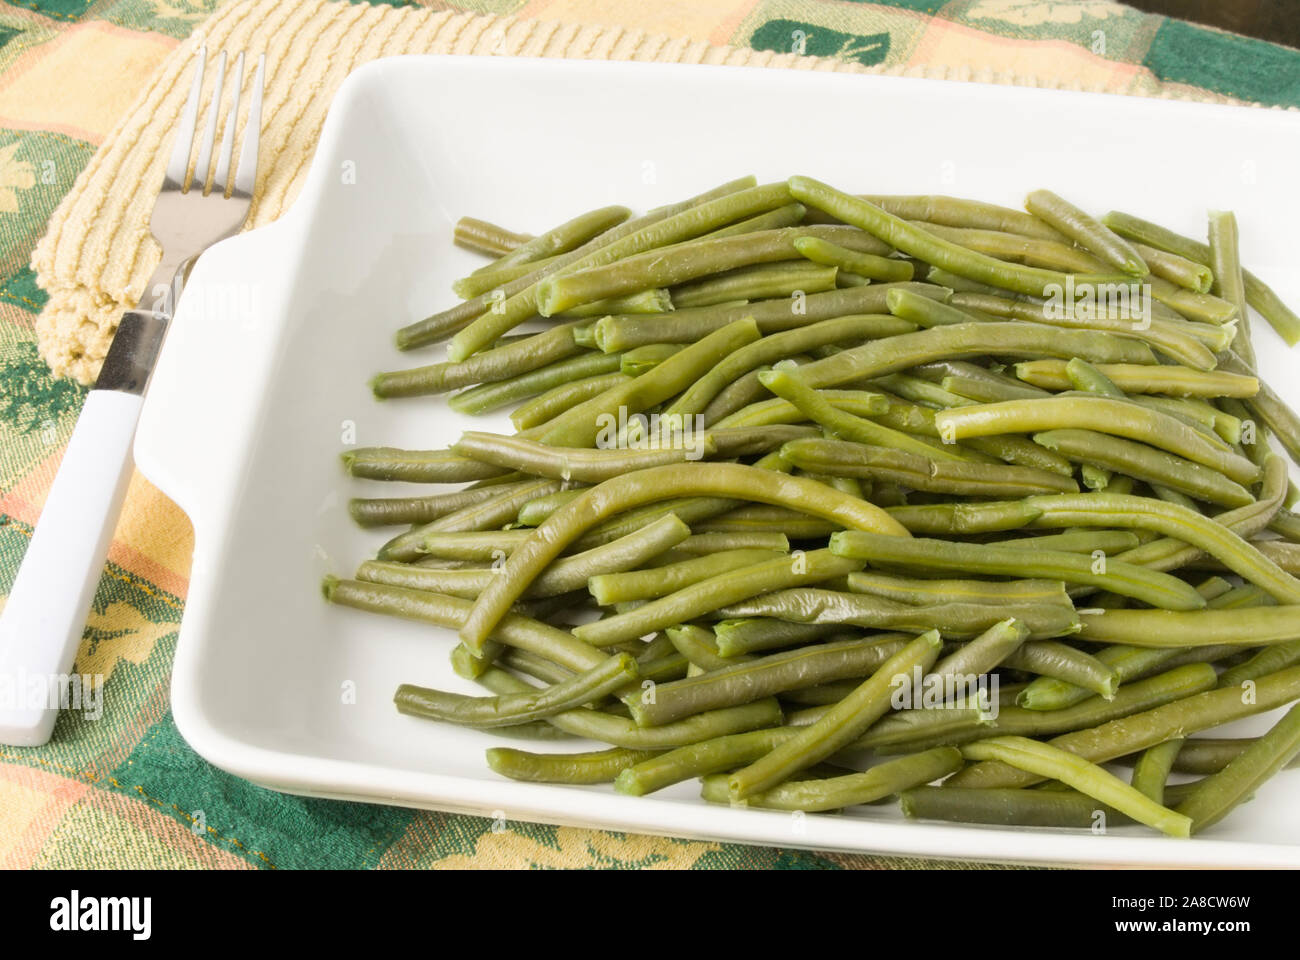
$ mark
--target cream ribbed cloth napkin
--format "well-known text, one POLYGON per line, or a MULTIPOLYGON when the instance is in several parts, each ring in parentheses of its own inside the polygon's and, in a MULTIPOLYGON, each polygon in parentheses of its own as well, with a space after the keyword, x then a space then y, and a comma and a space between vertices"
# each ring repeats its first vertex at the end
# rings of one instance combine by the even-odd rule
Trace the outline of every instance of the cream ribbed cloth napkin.
MULTIPOLYGON (((355 67, 379 57, 418 53, 471 54, 761 66, 809 70, 888 73, 1033 86, 1079 86, 1035 77, 981 73, 940 65, 874 68, 824 58, 707 44, 617 28, 314 0, 256 0, 224 6, 166 59, 137 102, 105 141, 51 218, 47 233, 34 250, 32 265, 49 299, 36 324, 41 354, 56 374, 93 382, 122 312, 136 303, 161 255, 149 232, 149 219, 179 115, 187 96, 196 46, 206 44, 209 49, 268 53, 258 188, 246 230, 275 220, 292 201, 308 165, 335 89, 355 67)), ((1115 92, 1169 96, 1155 85, 1115 92)), ((200 117, 204 116, 213 73, 210 69, 200 117)), ((245 87, 251 86, 252 70, 245 72, 245 87)))

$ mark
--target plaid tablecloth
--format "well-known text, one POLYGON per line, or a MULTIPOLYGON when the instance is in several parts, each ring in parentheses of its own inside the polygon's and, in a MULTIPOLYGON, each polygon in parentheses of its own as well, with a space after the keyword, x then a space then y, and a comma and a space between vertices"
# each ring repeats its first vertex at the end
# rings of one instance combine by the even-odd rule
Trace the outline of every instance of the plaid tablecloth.
MULTIPOLYGON (((189 575, 192 531, 183 513, 136 475, 78 656, 77 672, 105 677, 101 715, 66 713, 47 747, 28 749, 0 747, 0 867, 440 867, 883 868, 943 865, 920 861, 697 842, 525 824, 281 795, 226 775, 199 758, 178 735, 169 711, 169 673, 189 575)), ((1154 15, 1104 0, 898 0, 874 3, 839 0, 663 0, 647 4, 608 0, 469 0, 428 6, 635 31, 704 43, 834 58, 892 72, 975 80, 1014 77, 1017 82, 1155 95, 1206 95, 1276 106, 1300 106, 1300 52, 1154 15)), ((37 349, 36 319, 48 301, 30 261, 53 213, 124 113, 137 101, 168 54, 218 8, 212 0, 0 0, 0 595, 8 591, 84 397, 84 386, 53 374, 37 349)), ((77 356, 63 355, 55 362, 74 374, 77 356)))

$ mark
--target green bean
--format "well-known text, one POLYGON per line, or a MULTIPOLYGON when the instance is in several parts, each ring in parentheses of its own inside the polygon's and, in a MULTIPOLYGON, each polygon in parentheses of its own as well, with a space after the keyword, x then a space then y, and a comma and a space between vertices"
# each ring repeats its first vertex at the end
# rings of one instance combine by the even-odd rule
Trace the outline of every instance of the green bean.
POLYGON ((1233 344, 1236 351, 1248 365, 1255 366, 1255 353, 1251 340, 1244 277, 1239 259, 1237 222, 1233 213, 1222 211, 1210 211, 1208 239, 1214 279, 1212 293, 1235 306, 1240 322, 1233 344))
MULTIPOLYGON (((718 651, 712 634, 708 629, 697 625, 678 625, 664 631, 675 650, 700 672, 723 669, 753 658, 743 656, 735 659, 724 658, 718 651)), ((641 722, 639 716, 633 711, 633 716, 641 722)))
POLYGON ((1068 602, 1063 583, 1058 580, 1032 579, 1009 581, 991 581, 963 579, 913 579, 872 572, 856 572, 847 575, 847 585, 851 591, 882 597, 895 602, 913 605, 923 605, 946 601, 994 604, 1009 602, 1068 602))
POLYGON ((457 532, 433 531, 425 535, 421 550, 425 557, 454 560, 489 562, 509 554, 528 538, 530 532, 523 530, 494 530, 490 531, 465 531, 457 532))
POLYGON ((1006 656, 1002 664, 1008 667, 1074 684, 1099 695, 1106 700, 1113 700, 1119 684, 1118 676, 1112 668, 1089 654, 1065 644, 1049 641, 1039 641, 1025 644, 1006 656))
POLYGON ((1192 398, 1172 398, 1160 396, 1141 396, 1133 398, 1133 402, 1169 413, 1200 429, 1203 434, 1212 439, 1215 435, 1228 444, 1236 444, 1240 438, 1240 421, 1200 399, 1192 398))
POLYGON ((380 560, 410 561, 418 558, 423 551, 424 538, 430 532, 480 531, 499 527, 515 518, 521 507, 534 498, 556 491, 560 484, 551 480, 538 480, 518 487, 512 485, 492 499, 471 505, 426 524, 414 527, 409 531, 392 538, 381 547, 377 555, 380 560))
POLYGON ((966 544, 940 540, 904 538, 886 538, 864 531, 845 531, 831 535, 830 550, 838 555, 879 563, 898 564, 929 569, 959 569, 967 573, 1045 578, 1091 585, 1173 610, 1196 610, 1205 605, 1205 600, 1189 585, 1168 575, 1112 560, 1100 566, 1090 557, 1064 551, 1049 551, 988 544, 966 544))
POLYGON ((479 461, 520 468, 538 477, 595 483, 636 470, 699 459, 712 453, 714 448, 709 436, 687 438, 685 445, 659 446, 656 437, 646 444, 647 448, 625 450, 573 448, 550 446, 509 436, 471 431, 464 433, 452 448, 457 453, 479 461))
POLYGON ((917 454, 935 460, 952 460, 960 458, 954 452, 933 447, 902 432, 873 422, 836 407, 830 399, 809 387, 798 372, 775 369, 759 375, 762 385, 822 426, 833 435, 862 444, 876 444, 892 448, 901 453, 917 454))
POLYGON ((822 643, 715 667, 700 675, 657 686, 653 700, 631 705, 633 716, 641 725, 652 726, 721 706, 747 702, 766 696, 850 678, 863 678, 879 667, 896 651, 867 638, 822 643))
POLYGON ((453 395, 448 402, 450 407, 460 413, 481 414, 528 398, 579 379, 612 373, 620 369, 621 354, 601 354, 593 351, 566 358, 508 379, 479 385, 453 395))
POLYGON ((915 787, 900 794, 901 809, 907 818, 1011 826, 1096 828, 1100 825, 1128 823, 1129 818, 1077 790, 1029 790, 1002 788, 982 789, 950 787, 946 785, 940 787, 928 786, 915 787))
MULTIPOLYGON (((1151 393, 1185 397, 1252 397, 1259 391, 1257 378, 1218 371, 1200 371, 1183 367, 1119 364, 1102 364, 1095 368, 1126 393, 1151 393)), ((1070 390, 1071 386, 1064 360, 1044 359, 1015 364, 1016 375, 1025 382, 1050 390, 1070 390)))
POLYGON ((797 645, 816 640, 824 639, 838 632, 841 628, 834 624, 809 624, 793 623, 777 619, 747 618, 720 621, 714 624, 714 634, 719 652, 724 657, 731 658, 750 653, 797 645))
POLYGON ((582 674, 537 692, 478 697, 455 694, 411 684, 401 684, 394 697, 399 712, 431 719, 484 728, 507 726, 544 718, 603 698, 637 677, 636 660, 628 654, 617 654, 582 674))
POLYGON ((1112 531, 1089 529, 1068 532, 1060 534, 998 541, 999 546, 1051 550, 1090 554, 1098 549, 1109 555, 1139 546, 1140 541, 1136 534, 1129 531, 1117 530, 1112 531))
POLYGON ((585 549, 623 536, 668 513, 675 514, 689 525, 697 525, 733 509, 742 504, 741 500, 718 497, 681 497, 642 506, 600 522, 574 542, 573 549, 585 549))
POLYGON ((1195 462, 1131 441, 1090 430, 1060 429, 1034 433, 1035 441, 1072 459, 1126 474, 1140 480, 1170 488, 1198 499, 1233 507, 1240 507, 1253 502, 1255 498, 1247 489, 1216 471, 1195 462))
MULTIPOLYGON (((1207 266, 1176 254, 1137 242, 1131 244, 1150 269, 1151 274, 1196 293, 1208 293, 1213 292, 1218 295, 1217 290, 1211 290, 1215 283, 1215 275, 1207 266)), ((1243 308, 1238 315, 1245 319, 1244 302, 1243 308)))
POLYGON ((480 673, 491 664, 512 670, 550 685, 568 680, 574 676, 574 672, 528 652, 505 648, 489 663, 477 660, 462 644, 454 648, 453 656, 459 661, 452 666, 460 673, 462 669, 472 672, 476 669, 480 673), (466 666, 462 667, 457 663, 464 659, 466 666))
MULTIPOLYGON (((839 219, 865 230, 898 250, 953 273, 1022 293, 1040 295, 1052 285, 1064 290, 1067 276, 1059 272, 1011 265, 961 247, 897 217, 866 201, 850 196, 811 178, 796 176, 789 179, 790 193, 805 205, 826 211, 839 219)), ((1118 277, 1083 275, 1078 280, 1082 283, 1105 283, 1120 282, 1118 277)))
POLYGON ((566 253, 631 218, 631 210, 621 206, 608 206, 582 214, 530 239, 502 257, 491 266, 506 267, 525 264, 566 253))
POLYGON ((890 290, 886 297, 886 303, 890 313, 923 328, 984 321, 986 318, 933 299, 919 295, 907 289, 890 290))
MULTIPOLYGON (((378 613, 392 615, 449 628, 459 628, 472 606, 471 601, 381 584, 326 578, 322 589, 330 602, 378 613)), ((494 641, 527 650, 575 671, 585 671, 607 660, 606 655, 574 639, 569 632, 517 614, 507 614, 491 635, 494 641)))
MULTIPOLYGON (((546 720, 567 733, 607 743, 617 747, 639 750, 665 750, 715 738, 778 725, 782 719, 781 709, 776 700, 772 699, 695 716, 656 728, 641 728, 628 718, 585 708, 568 711, 550 717, 546 720)), ((498 694, 523 693, 536 689, 501 669, 488 668, 476 680, 498 694)))
MULTIPOLYGON (((624 223, 588 244, 560 257, 542 270, 507 285, 503 290, 505 297, 484 303, 482 311, 466 326, 454 335, 448 347, 448 358, 453 361, 460 361, 478 352, 502 335, 536 314, 541 286, 560 273, 583 271, 696 236, 739 219, 770 210, 789 201, 789 193, 781 183, 744 189, 660 216, 657 211, 624 223)), ((643 284, 637 290, 655 285, 643 284)))
POLYGON ((1169 835, 1184 837, 1190 835, 1192 822, 1190 818, 1169 810, 1100 767, 1072 753, 1025 738, 1015 737, 999 737, 968 744, 961 749, 964 757, 976 760, 996 760, 1037 775, 1058 780, 1138 821, 1156 828, 1169 835))
POLYGON ((422 497, 384 498, 352 498, 349 502, 349 513, 358 525, 365 527, 406 524, 425 524, 465 508, 490 500, 511 489, 517 489, 528 481, 515 484, 459 490, 422 497))
POLYGON ((925 405, 938 409, 971 405, 971 401, 924 379, 901 373, 896 373, 876 378, 869 383, 914 403, 925 405))
POLYGON ((560 446, 592 446, 609 431, 611 425, 651 407, 680 392, 708 371, 715 363, 719 353, 729 353, 758 339, 759 334, 753 320, 742 320, 721 329, 671 356, 650 371, 572 408, 560 415, 540 438, 543 443, 560 446))
POLYGON ((863 198, 897 217, 907 220, 919 220, 951 227, 993 230, 1049 240, 1061 240, 1061 234, 1041 220, 1025 212, 980 201, 934 195, 914 196, 863 195, 863 198))
MULTIPOLYGON (((1067 750, 1095 763, 1100 763, 1148 748, 1172 738, 1186 735, 1270 710, 1300 698, 1300 666, 1261 677, 1256 685, 1254 701, 1244 703, 1239 689, 1209 690, 1090 728, 1063 734, 1050 741, 1054 746, 1067 750)), ((988 788, 1029 785, 1043 778, 1013 769, 1003 764, 986 762, 970 766, 946 782, 952 786, 988 788)))
POLYGON ((946 637, 967 638, 976 636, 1008 616, 1024 621, 1033 638, 1053 637, 1075 632, 1077 621, 1072 607, 1058 603, 1031 602, 998 606, 982 603, 947 602, 922 606, 895 603, 882 598, 823 589, 802 588, 777 591, 744 602, 722 607, 715 613, 722 619, 773 617, 798 623, 847 624, 878 629, 914 631, 928 626, 936 628, 946 637))
POLYGON ((930 458, 890 447, 842 441, 810 438, 790 441, 781 448, 782 458, 805 470, 822 474, 878 479, 901 484, 915 490, 966 496, 1029 496, 1034 494, 1059 492, 1074 493, 1079 489, 1072 479, 1031 467, 951 461, 930 458))
POLYGON ((509 471, 470 460, 446 450, 406 450, 389 447, 363 447, 343 452, 341 458, 346 469, 353 477, 387 481, 428 482, 451 483, 505 476, 509 471))
MULTIPOLYGON (((1140 441, 1214 469, 1241 484, 1254 483, 1259 477, 1260 469, 1244 457, 1214 445, 1201 434, 1167 414, 1110 398, 1090 396, 1063 396, 1043 399, 1009 401, 940 411, 935 418, 944 439, 959 440, 971 436, 1078 428, 1140 441)), ((800 373, 807 376, 808 367, 800 373)))
POLYGON ((533 537, 508 558, 500 576, 479 596, 474 612, 462 630, 462 639, 476 651, 498 620, 551 559, 596 523, 633 507, 680 496, 703 496, 728 494, 750 500, 784 506, 837 522, 848 528, 883 530, 906 536, 906 531, 877 507, 813 481, 758 467, 719 463, 700 471, 685 465, 652 468, 602 482, 548 517, 533 537))
MULTIPOLYGON (((961 648, 938 662, 932 670, 935 675, 942 678, 966 678, 988 673, 1000 664, 1024 642, 1028 635, 1028 628, 1022 623, 1012 618, 1001 621, 961 648)), ((1048 582, 1042 582, 1038 589, 1043 590, 1048 582)), ((1020 581, 1031 585, 1035 581, 1020 581)), ((1061 586, 1058 582, 1055 587, 1059 590, 1061 586)))
MULTIPOLYGON (((823 811, 870 803, 946 776, 964 765, 960 751, 950 747, 940 747, 879 764, 866 771, 833 778, 802 780, 778 784, 765 791, 751 794, 742 802, 747 806, 780 810, 823 811)), ((728 778, 719 774, 704 777, 702 795, 708 802, 731 803, 728 778)))
MULTIPOLYGON (((1300 417, 1264 382, 1260 380, 1258 393, 1246 401, 1247 406, 1259 420, 1272 430, 1277 439, 1293 460, 1300 458, 1300 417)), ((1234 353, 1228 352, 1221 362, 1223 369, 1233 373, 1252 374, 1252 370, 1234 353)))
POLYGON ((1191 795, 1178 806, 1178 811, 1192 820, 1192 831, 1198 833, 1218 822, 1239 804, 1253 795, 1255 791, 1300 753, 1300 705, 1295 705, 1271 729, 1232 760, 1220 771, 1201 781, 1191 795))
POLYGON ((722 606, 774 590, 824 581, 861 568, 861 562, 833 556, 826 549, 778 557, 713 575, 651 601, 626 614, 620 614, 574 628, 575 637, 596 646, 605 646, 699 617, 722 606))
POLYGON ((1024 199, 1026 209, 1072 240, 1091 252, 1103 261, 1127 274, 1138 277, 1146 277, 1150 271, 1137 250, 1103 224, 1049 190, 1035 190, 1024 199))
MULTIPOLYGON (((783 423, 797 423, 807 421, 807 415, 794 404, 780 397, 773 398, 753 403, 714 421, 710 429, 724 429, 759 426, 783 423)), ((891 405, 890 400, 880 394, 862 390, 818 390, 819 397, 834 409, 860 417, 876 417, 887 413, 891 405)), ((706 422, 710 420, 707 410, 704 415, 706 422)), ((760 383, 759 389, 766 393, 766 389, 760 383)), ((762 369, 761 373, 771 372, 762 369)))
POLYGON ((801 204, 792 202, 764 213, 759 214, 704 234, 702 238, 715 239, 759 231, 794 226, 803 221, 807 209, 801 204))
POLYGON ((786 727, 776 727, 699 741, 643 760, 619 773, 614 788, 620 793, 636 796, 646 795, 676 783, 744 765, 758 759, 779 743, 793 736, 796 730, 786 727))
POLYGON ((908 281, 913 278, 913 265, 906 260, 892 259, 867 253, 860 253, 815 237, 803 237, 793 242, 797 251, 810 261, 839 269, 867 279, 889 282, 908 281))
POLYGON ((573 340, 578 321, 560 324, 522 340, 481 353, 457 363, 445 362, 403 370, 378 374, 370 383, 376 397, 391 398, 430 395, 476 384, 506 380, 572 357, 583 349, 573 340))
POLYGON ((970 401, 984 403, 1015 399, 1026 399, 1048 395, 1036 388, 1005 384, 985 379, 962 376, 946 376, 940 382, 940 386, 945 390, 970 401))
MULTIPOLYGON (((1115 232, 1131 240, 1136 240, 1211 267, 1213 258, 1209 245, 1183 237, 1155 224, 1112 210, 1102 218, 1103 222, 1115 232)), ((1288 345, 1293 346, 1300 341, 1300 319, 1284 305, 1271 288, 1255 275, 1243 268, 1243 276, 1247 301, 1278 333, 1288 345)))
POLYGON ((1007 356, 1055 356, 1067 358, 1078 356, 1096 363, 1148 363, 1154 360, 1145 344, 1115 338, 1099 331, 1059 329, 1045 325, 1019 322, 950 325, 904 334, 853 348, 801 367, 799 373, 804 382, 813 387, 835 386, 904 370, 935 359, 979 356, 991 353, 1007 356))
POLYGON ((1141 754, 1134 768, 1131 783, 1134 788, 1158 804, 1164 805, 1166 786, 1169 774, 1186 740, 1182 738, 1174 738, 1147 749, 1141 754))
MULTIPOLYGON (((1192 738, 1184 740, 1184 745, 1174 762, 1172 771, 1203 776, 1219 773, 1230 762, 1256 742, 1258 738, 1192 738)), ((1300 761, 1292 760, 1285 768, 1293 769, 1300 765, 1300 761)), ((1120 762, 1126 762, 1132 758, 1120 758, 1120 762)))
MULTIPOLYGON (((473 301, 477 298, 494 291, 502 291, 495 296, 503 299, 506 286, 522 278, 531 276, 546 267, 550 267, 559 256, 520 264, 498 267, 493 264, 489 264, 452 283, 452 291, 466 301, 473 301)), ((438 337, 448 335, 455 331, 448 329, 438 337)), ((457 328, 462 327, 469 322, 460 322, 457 328)))
POLYGON ((681 344, 658 343, 660 344, 647 344, 621 354, 619 369, 624 375, 634 378, 653 369, 669 358, 680 352, 687 345, 681 344))
POLYGON ((1125 399, 1125 393, 1096 367, 1078 358, 1074 358, 1066 363, 1066 374, 1070 384, 1075 390, 1111 398, 1125 399))
MULTIPOLYGON (((1206 518, 1196 512, 1152 499, 1107 494, 1028 498, 1030 505, 1041 508, 1043 512, 1034 522, 1037 526, 1127 526, 1150 530, 1181 541, 1211 555, 1247 580, 1260 586, 1281 603, 1300 603, 1300 583, 1260 552, 1256 545, 1247 542, 1224 523, 1206 518)), ((1161 542, 1156 541, 1120 555, 1115 561, 1131 564, 1140 562, 1149 567, 1148 556, 1141 553, 1161 542)))
POLYGON ((618 371, 578 379, 559 384, 523 404, 510 414, 510 418, 516 428, 522 430, 542 425, 570 408, 626 381, 629 377, 618 371))
POLYGON ((965 503, 961 502, 888 507, 887 513, 913 534, 937 535, 942 534, 962 535, 1002 531, 1026 526, 1041 514, 1041 510, 1018 501, 980 503, 976 502, 965 503))
POLYGON ((1220 677, 1220 687, 1239 687, 1246 682, 1290 666, 1300 661, 1300 638, 1283 643, 1267 646, 1246 661, 1224 672, 1220 677))
POLYGON ((894 335, 915 328, 910 324, 902 324, 892 318, 864 316, 848 316, 812 323, 803 327, 766 336, 730 354, 683 392, 665 411, 669 415, 690 415, 701 412, 727 385, 755 368, 805 351, 819 345, 840 342, 856 342, 894 335))
POLYGON ((456 245, 478 252, 497 255, 506 254, 528 241, 533 239, 532 235, 512 232, 492 223, 471 217, 461 217, 453 227, 453 241, 456 245))
POLYGON ((660 555, 659 560, 671 562, 733 550, 761 550, 785 553, 789 551, 790 546, 788 538, 782 533, 753 533, 699 534, 694 534, 670 550, 660 555))
MULTIPOLYGON (((611 314, 628 315, 660 315, 674 310, 672 296, 668 290, 663 288, 655 288, 591 302, 556 314, 556 318, 600 318, 611 314)), ((593 330, 589 339, 579 341, 583 346, 595 347, 593 330)), ((591 328, 583 327, 584 332, 591 328)), ((574 340, 578 340, 577 331, 574 340)))
MULTIPOLYGON (((798 290, 806 294, 836 289, 837 269, 799 261, 788 261, 734 269, 673 287, 671 295, 674 308, 700 307, 743 300, 760 300, 794 296, 798 290)), ((623 314, 631 311, 609 310, 606 314, 623 314)))
POLYGON ((1291 543, 1300 542, 1300 516, 1285 509, 1278 511, 1269 524, 1267 529, 1278 534, 1285 540, 1291 543))
POLYGON ((577 784, 592 784, 613 782, 621 772, 658 755, 656 751, 615 748, 583 753, 539 754, 508 748, 491 748, 486 751, 486 762, 494 772, 514 780, 533 782, 577 784))
MULTIPOLYGON (((721 460, 775 452, 786 443, 801 439, 807 439, 822 436, 822 431, 810 425, 792 424, 711 429, 702 434, 704 443, 711 443, 715 449, 715 456, 721 460)), ((665 418, 675 415, 664 413, 665 418)))
POLYGON ((788 553, 768 550, 736 549, 693 558, 653 568, 592 576, 587 586, 598 603, 603 606, 634 600, 658 598, 716 575, 789 555, 788 553))
POLYGON ((941 642, 938 631, 931 630, 920 635, 886 662, 847 697, 834 706, 819 721, 800 729, 795 736, 777 745, 761 758, 733 773, 728 782, 731 798, 738 800, 766 791, 788 779, 798 771, 818 763, 854 741, 890 708, 891 695, 899 675, 910 676, 913 669, 918 668, 923 672, 933 665, 939 653, 941 642))
POLYGON ((1095 641, 1147 647, 1179 647, 1209 643, 1259 646, 1279 643, 1300 638, 1300 605, 1278 605, 1239 609, 1215 609, 1190 612, 1155 610, 1113 610, 1101 615, 1082 615, 1083 627, 1079 637, 1095 641))

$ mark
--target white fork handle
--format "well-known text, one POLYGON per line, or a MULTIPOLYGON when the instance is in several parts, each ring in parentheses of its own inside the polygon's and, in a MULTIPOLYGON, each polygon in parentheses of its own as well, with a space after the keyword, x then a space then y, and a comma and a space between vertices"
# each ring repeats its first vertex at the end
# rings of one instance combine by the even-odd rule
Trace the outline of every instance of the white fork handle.
POLYGON ((49 740, 56 720, 60 689, 71 669, 105 563, 109 543, 122 506, 132 466, 131 445, 143 398, 140 394, 98 389, 89 392, 0 619, 0 744, 35 747, 49 740))

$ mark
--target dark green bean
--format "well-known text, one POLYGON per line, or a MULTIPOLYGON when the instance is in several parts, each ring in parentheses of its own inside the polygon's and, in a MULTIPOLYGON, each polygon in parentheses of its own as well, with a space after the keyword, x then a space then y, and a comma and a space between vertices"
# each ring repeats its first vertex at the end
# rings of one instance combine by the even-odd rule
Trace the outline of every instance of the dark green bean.
POLYGON ((981 789, 944 786, 921 786, 905 791, 900 795, 901 809, 907 818, 1012 826, 1095 828, 1131 822, 1128 818, 1091 797, 1074 790, 1030 790, 1003 788, 981 789))

